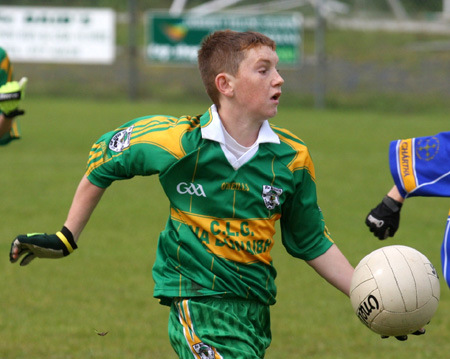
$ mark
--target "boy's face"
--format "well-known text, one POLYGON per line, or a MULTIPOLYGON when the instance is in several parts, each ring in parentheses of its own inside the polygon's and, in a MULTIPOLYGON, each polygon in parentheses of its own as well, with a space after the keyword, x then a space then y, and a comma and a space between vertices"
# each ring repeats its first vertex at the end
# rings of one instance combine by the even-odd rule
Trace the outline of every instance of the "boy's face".
POLYGON ((285 82, 279 74, 276 67, 279 59, 275 51, 266 46, 260 46, 246 50, 246 55, 244 59, 240 64, 238 72, 234 78, 233 83, 235 98, 240 109, 242 116, 249 119, 259 121, 274 117, 277 112, 277 108, 281 94, 281 85, 285 82))

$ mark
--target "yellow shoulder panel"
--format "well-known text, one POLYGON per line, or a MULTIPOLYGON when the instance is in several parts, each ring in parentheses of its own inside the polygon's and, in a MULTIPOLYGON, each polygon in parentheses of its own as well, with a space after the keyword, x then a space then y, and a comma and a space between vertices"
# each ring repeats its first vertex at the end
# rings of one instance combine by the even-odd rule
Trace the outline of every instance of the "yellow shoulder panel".
POLYGON ((183 157, 186 153, 182 145, 182 138, 184 133, 191 131, 195 128, 195 121, 190 117, 183 117, 179 119, 165 117, 162 116, 151 117, 151 121, 144 119, 141 121, 136 122, 132 137, 131 144, 135 144, 146 143, 155 145, 163 149, 177 158, 183 157))
POLYGON ((299 138, 294 135, 289 131, 284 129, 277 128, 277 133, 281 141, 291 147, 296 153, 295 155, 287 167, 293 172, 300 170, 306 169, 310 174, 313 180, 315 180, 315 172, 314 165, 312 161, 307 147, 299 138))

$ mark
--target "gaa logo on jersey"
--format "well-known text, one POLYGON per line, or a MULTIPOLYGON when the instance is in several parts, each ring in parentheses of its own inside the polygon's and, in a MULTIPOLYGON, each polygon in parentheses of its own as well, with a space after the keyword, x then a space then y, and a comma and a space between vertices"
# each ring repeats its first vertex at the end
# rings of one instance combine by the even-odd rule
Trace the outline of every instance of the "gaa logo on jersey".
POLYGON ((417 140, 416 147, 416 153, 418 158, 426 161, 430 161, 431 160, 435 157, 439 150, 439 142, 438 138, 434 137, 429 138, 417 140))
POLYGON ((201 184, 196 185, 193 183, 180 182, 177 186, 176 189, 179 194, 184 194, 195 195, 199 197, 207 197, 201 184))
POLYGON ((131 134, 133 130, 134 126, 132 126, 115 134, 112 138, 109 143, 109 149, 110 149, 115 152, 120 152, 124 150, 126 148, 130 146, 131 134))
POLYGON ((282 189, 278 188, 268 185, 263 185, 262 196, 265 205, 267 209, 272 210, 276 207, 280 205, 280 202, 279 198, 283 191, 282 189))
POLYGON ((199 354, 200 358, 205 359, 215 359, 215 354, 213 350, 210 345, 205 344, 202 342, 195 344, 193 346, 194 351, 198 354, 199 354))

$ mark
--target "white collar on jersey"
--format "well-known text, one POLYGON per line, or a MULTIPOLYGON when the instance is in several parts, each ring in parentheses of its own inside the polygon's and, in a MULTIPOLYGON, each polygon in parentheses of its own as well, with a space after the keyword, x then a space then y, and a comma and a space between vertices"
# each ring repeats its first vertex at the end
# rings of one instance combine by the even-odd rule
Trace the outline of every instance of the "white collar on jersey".
POLYGON ((273 143, 280 144, 280 139, 271 128, 269 123, 267 120, 263 122, 259 132, 258 137, 254 144, 248 148, 248 149, 242 146, 236 146, 237 144, 231 137, 230 135, 226 133, 215 105, 211 105, 211 110, 212 118, 209 124, 201 129, 203 138, 211 140, 220 143, 222 149, 227 159, 234 169, 236 170, 251 159, 258 150, 260 143, 273 143))
MULTIPOLYGON (((213 104, 210 109, 211 109, 212 119, 209 124, 201 129, 202 133, 202 138, 212 140, 220 143, 225 145, 225 137, 223 133, 223 129, 220 117, 217 111, 216 105, 213 104)), ((255 143, 252 147, 256 144, 265 143, 275 143, 279 144, 280 140, 278 136, 271 128, 268 120, 265 120, 262 125, 260 129, 258 137, 255 143)))

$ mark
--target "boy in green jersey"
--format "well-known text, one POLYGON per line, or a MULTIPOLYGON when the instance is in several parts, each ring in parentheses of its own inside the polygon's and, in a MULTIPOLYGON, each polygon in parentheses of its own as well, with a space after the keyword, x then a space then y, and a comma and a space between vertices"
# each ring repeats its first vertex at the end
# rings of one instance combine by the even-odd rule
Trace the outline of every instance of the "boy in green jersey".
POLYGON ((22 254, 26 254, 20 265, 26 265, 35 257, 63 257, 75 251, 80 234, 105 190, 113 181, 156 174, 170 202, 170 214, 165 228, 160 234, 153 274, 155 284, 154 295, 163 304, 171 306, 169 321, 169 335, 172 346, 180 358, 211 358, 242 359, 263 358, 271 340, 269 307, 275 303, 276 289, 274 282, 276 274, 270 253, 274 244, 275 222, 280 219, 283 244, 290 254, 306 261, 323 277, 348 296, 353 268, 331 239, 317 203, 314 167, 306 145, 290 131, 269 124, 268 119, 276 115, 283 81, 276 68, 278 61, 274 42, 264 35, 253 32, 235 32, 227 30, 213 33, 204 40, 198 55, 199 68, 207 92, 214 104, 202 115, 177 118, 161 115, 138 118, 100 137, 91 149, 86 172, 80 183, 62 230, 54 235, 38 234, 18 236, 12 243, 10 255, 11 262, 16 262, 22 254))

